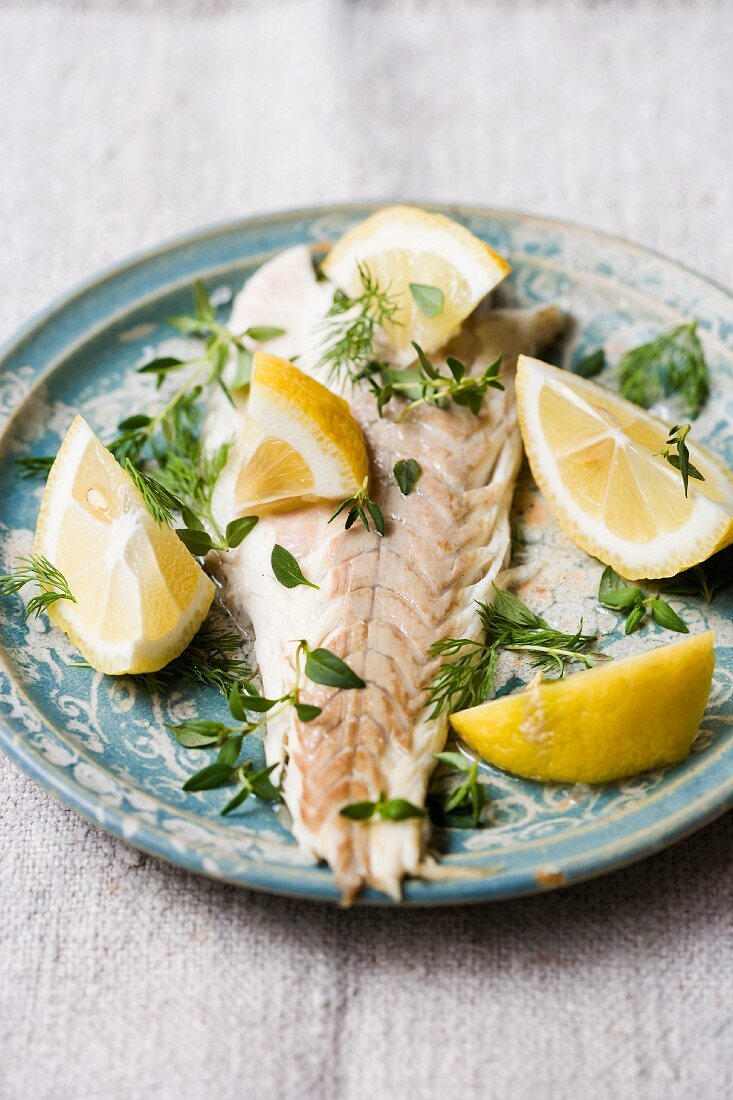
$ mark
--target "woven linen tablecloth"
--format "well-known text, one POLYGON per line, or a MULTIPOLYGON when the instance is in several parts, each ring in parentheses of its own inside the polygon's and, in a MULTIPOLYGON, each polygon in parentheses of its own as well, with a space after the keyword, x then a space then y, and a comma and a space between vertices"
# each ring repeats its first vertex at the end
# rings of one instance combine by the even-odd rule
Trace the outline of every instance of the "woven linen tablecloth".
MULTIPOLYGON (((309 0, 282 2, 8 4, 0 2, 0 339, 66 286, 136 249, 203 223, 291 205, 362 198, 451 199, 519 208, 579 220, 656 247, 728 284, 733 270, 732 11, 730 3, 476 3, 309 0)), ((722 1098, 733 1094, 733 1041, 730 815, 668 852, 609 878, 533 899, 455 911, 341 911, 249 893, 186 875, 109 838, 60 806, 0 757, 0 1100, 231 1100, 394 1100, 446 1097, 537 1100, 722 1098)))

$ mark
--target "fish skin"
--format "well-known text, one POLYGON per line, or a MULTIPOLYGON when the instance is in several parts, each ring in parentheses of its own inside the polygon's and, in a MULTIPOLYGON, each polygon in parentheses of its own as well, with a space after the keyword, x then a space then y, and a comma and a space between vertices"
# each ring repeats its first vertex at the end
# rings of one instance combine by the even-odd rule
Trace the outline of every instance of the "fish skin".
MULTIPOLYGON (((264 517, 238 549, 221 557, 220 572, 234 614, 252 622, 264 693, 272 699, 290 691, 295 681, 295 655, 299 639, 335 652, 366 681, 365 689, 340 690, 303 681, 301 701, 321 706, 321 716, 308 724, 299 721, 292 707, 269 723, 265 743, 268 762, 280 765, 283 796, 291 815, 295 837, 305 850, 331 865, 347 905, 367 884, 398 899, 403 877, 419 873, 429 829, 428 817, 397 822, 353 822, 340 816, 341 807, 356 800, 399 797, 423 807, 435 752, 441 751, 447 737, 447 717, 428 718, 426 691, 439 662, 428 653, 431 643, 446 636, 478 636, 474 600, 487 598, 494 580, 507 562, 510 545, 509 509, 522 454, 513 393, 513 370, 518 352, 534 354, 558 335, 563 321, 555 309, 534 312, 501 310, 477 318, 446 349, 478 374, 503 351, 503 392, 490 390, 477 418, 464 408, 421 408, 397 423, 397 401, 379 418, 373 397, 363 386, 350 394, 352 412, 364 431, 371 462, 370 494, 385 515, 386 537, 358 526, 345 531, 342 517, 328 524, 334 505, 315 505, 264 517), (269 557, 276 542, 295 555, 306 577, 321 587, 286 590, 273 577, 269 557), (423 472, 412 494, 403 497, 393 475, 394 464, 400 459, 417 458, 423 472)), ((278 281, 288 283, 290 306, 300 284, 313 278, 304 248, 279 257, 278 281), (282 279, 290 256, 292 280, 282 279)), ((261 323, 247 314, 247 286, 236 304, 240 322, 261 323)), ((231 505, 219 496, 221 518, 231 518, 231 505)), ((313 370, 312 350, 297 365, 313 370)), ((313 311, 312 287, 302 297, 313 311)), ((262 285, 256 285, 258 309, 263 298, 262 285)), ((278 324, 275 301, 269 323, 278 324)))

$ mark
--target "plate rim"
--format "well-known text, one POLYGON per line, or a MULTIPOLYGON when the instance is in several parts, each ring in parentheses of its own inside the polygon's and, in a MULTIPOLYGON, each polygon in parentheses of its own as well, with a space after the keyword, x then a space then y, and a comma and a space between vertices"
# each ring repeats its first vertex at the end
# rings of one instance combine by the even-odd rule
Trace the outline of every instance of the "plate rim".
MULTIPOLYGON (((300 206, 223 220, 175 235, 138 250, 92 273, 50 300, 33 314, 0 345, 0 370, 5 371, 6 361, 30 337, 71 305, 104 284, 163 255, 220 236, 224 237, 256 226, 302 219, 310 222, 334 214, 367 214, 388 204, 417 205, 435 211, 536 224, 587 237, 600 243, 613 243, 640 256, 652 258, 675 271, 681 271, 733 302, 733 293, 727 287, 686 264, 633 240, 569 220, 512 209, 456 202, 394 199, 300 206)), ((400 903, 369 890, 358 903, 398 908, 455 905, 492 901, 545 892, 604 875, 655 854, 704 827, 733 807, 733 773, 715 788, 699 795, 671 814, 645 824, 622 840, 583 849, 572 863, 571 873, 541 881, 528 870, 517 872, 520 882, 504 878, 501 889, 493 889, 491 876, 443 883, 407 883, 400 903), (617 849, 599 859, 598 853, 609 847, 617 849)), ((0 746, 11 761, 61 803, 119 840, 191 873, 270 894, 312 901, 338 902, 339 893, 325 869, 323 880, 291 890, 283 864, 248 865, 242 875, 229 875, 192 864, 196 842, 188 842, 180 853, 158 829, 138 821, 135 836, 125 836, 124 821, 135 816, 118 807, 104 807, 104 822, 98 817, 99 798, 14 735, 0 718, 0 746)), ((33 378, 33 389, 55 368, 52 362, 33 378)), ((13 680, 2 651, 2 665, 13 680)), ((306 870, 305 865, 294 865, 293 871, 306 870)), ((497 860, 501 862, 502 850, 497 849, 497 860)))

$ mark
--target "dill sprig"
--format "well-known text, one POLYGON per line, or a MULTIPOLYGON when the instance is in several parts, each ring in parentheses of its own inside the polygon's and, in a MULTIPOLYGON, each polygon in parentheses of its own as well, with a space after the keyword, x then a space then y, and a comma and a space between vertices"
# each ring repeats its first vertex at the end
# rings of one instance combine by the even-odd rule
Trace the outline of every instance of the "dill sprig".
POLYGON ((63 574, 46 558, 34 554, 17 558, 18 564, 11 574, 0 575, 0 595, 8 595, 16 593, 27 584, 37 584, 40 591, 29 600, 25 613, 26 620, 32 615, 38 616, 55 602, 62 600, 76 601, 63 574))
POLYGON ((252 673, 242 654, 243 636, 231 626, 221 614, 212 614, 204 622, 185 651, 162 669, 156 672, 135 675, 134 680, 153 692, 160 694, 183 683, 195 688, 214 688, 227 696, 233 685, 250 679, 252 673))
POLYGON ((15 465, 19 472, 19 476, 25 480, 29 480, 38 477, 47 477, 54 460, 54 456, 25 456, 15 459, 15 465))
POLYGON ((349 379, 353 382, 359 381, 371 372, 374 355, 374 342, 377 327, 394 326, 400 323, 395 319, 400 304, 388 287, 383 289, 366 265, 359 263, 357 267, 361 286, 361 294, 352 297, 340 290, 336 291, 332 304, 324 321, 324 335, 321 352, 320 365, 327 370, 330 380, 349 379))
POLYGON ((156 521, 162 525, 172 526, 174 513, 180 512, 183 507, 181 501, 156 479, 135 467, 129 458, 124 461, 124 468, 139 491, 146 508, 156 521))
POLYGON ((669 464, 681 474, 685 497, 688 497, 688 486, 690 477, 696 480, 705 481, 704 475, 690 462, 688 448, 685 441, 691 430, 691 424, 673 425, 669 428, 668 437, 665 445, 657 454, 666 459, 669 464), (671 452, 674 446, 676 453, 671 452))
POLYGON ((231 446, 229 441, 222 444, 212 453, 206 453, 202 442, 199 422, 198 418, 179 425, 165 448, 155 448, 158 481, 179 499, 185 508, 207 523, 219 540, 223 540, 223 533, 213 514, 212 500, 215 484, 226 463, 231 446))
POLYGON ((525 653, 547 674, 563 675, 568 662, 575 660, 589 668, 602 659, 599 654, 582 652, 597 636, 582 634, 582 620, 576 633, 570 634, 555 629, 512 594, 494 586, 493 602, 477 602, 477 611, 484 633, 480 640, 447 638, 431 645, 431 654, 445 658, 428 690, 427 706, 431 707, 430 718, 436 717, 445 711, 449 713, 476 705, 486 699, 494 689, 496 668, 499 653, 503 650, 525 653))
POLYGON ((465 365, 459 360, 450 356, 445 360, 450 373, 446 375, 440 373, 419 345, 413 340, 412 345, 418 357, 415 367, 397 371, 384 365, 377 365, 367 379, 374 392, 380 414, 393 397, 405 398, 409 401, 396 418, 400 421, 416 408, 427 405, 445 408, 450 401, 459 406, 468 407, 474 415, 478 416, 486 393, 490 387, 501 391, 505 388, 498 378, 502 362, 501 355, 478 376, 468 375, 465 365))
POLYGON ((352 497, 348 498, 341 503, 328 521, 330 523, 348 509, 344 529, 349 530, 359 519, 367 531, 370 530, 370 520, 374 525, 375 529, 380 536, 384 536, 386 528, 384 518, 380 508, 369 496, 368 487, 368 477, 365 477, 360 490, 352 497))
POLYGON ((691 417, 696 417, 708 397, 710 386, 710 376, 697 330, 697 320, 676 327, 653 340, 627 352, 622 358, 619 368, 619 386, 623 396, 646 409, 670 397, 678 398, 682 412, 691 417))

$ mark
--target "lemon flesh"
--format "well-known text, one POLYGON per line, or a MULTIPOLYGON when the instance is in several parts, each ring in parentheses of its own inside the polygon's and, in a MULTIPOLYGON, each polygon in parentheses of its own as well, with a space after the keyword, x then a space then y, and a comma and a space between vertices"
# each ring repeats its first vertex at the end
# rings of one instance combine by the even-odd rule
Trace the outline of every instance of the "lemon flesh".
POLYGON ((490 763, 521 777, 543 781, 601 783, 680 762, 687 756, 700 725, 710 692, 714 665, 713 633, 708 632, 555 681, 533 681, 525 690, 452 715, 450 724, 466 743, 490 763))
POLYGON ((733 541, 733 488, 729 472, 714 456, 688 440, 691 460, 706 480, 690 479, 686 498, 681 476, 658 452, 666 445, 668 427, 632 403, 591 382, 526 356, 519 356, 516 382, 517 404, 522 437, 534 479, 568 535, 582 548, 630 579, 668 577, 702 561, 733 541))
POLYGON ((343 500, 357 493, 369 471, 368 458, 363 434, 346 401, 284 359, 259 351, 254 357, 248 404, 248 414, 254 425, 254 445, 241 464, 235 480, 234 492, 236 508, 240 514, 269 505, 291 501, 314 500, 343 500))
POLYGON ((34 550, 54 564, 66 578, 76 602, 57 601, 48 609, 52 622, 66 632, 92 667, 101 672, 114 675, 157 671, 183 652, 208 612, 216 588, 172 529, 158 524, 148 512, 134 483, 79 415, 72 422, 51 469, 38 518, 34 550))
POLYGON ((438 350, 457 332, 462 322, 478 304, 511 271, 507 262, 467 229, 444 216, 412 207, 396 206, 380 211, 346 233, 330 251, 323 264, 323 270, 327 277, 348 295, 359 296, 362 288, 358 265, 367 268, 382 290, 398 305, 393 320, 384 326, 385 334, 398 362, 409 363, 416 357, 410 341, 415 341, 428 353, 438 350), (443 293, 443 308, 434 318, 421 313, 410 289, 410 283, 435 287, 443 293))

